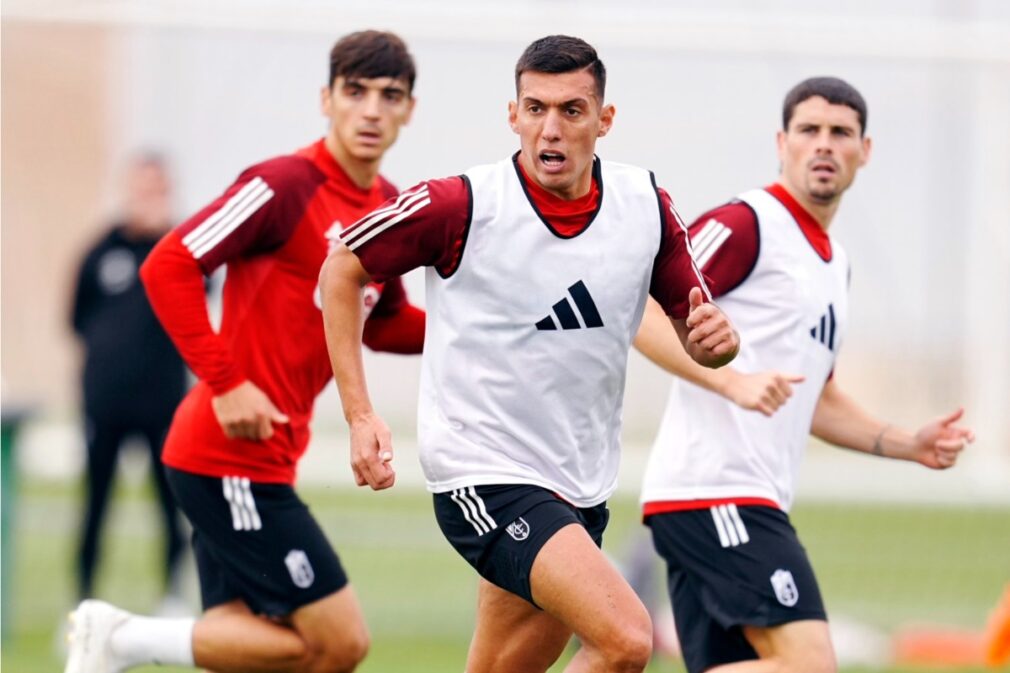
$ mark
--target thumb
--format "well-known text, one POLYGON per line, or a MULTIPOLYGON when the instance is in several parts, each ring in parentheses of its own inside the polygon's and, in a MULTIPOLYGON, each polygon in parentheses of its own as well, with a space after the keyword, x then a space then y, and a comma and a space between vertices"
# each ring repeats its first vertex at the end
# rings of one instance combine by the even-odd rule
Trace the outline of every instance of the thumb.
POLYGON ((696 286, 691 289, 689 293, 689 310, 692 311, 703 304, 703 294, 700 288, 696 286))
POLYGON ((800 383, 805 381, 805 375, 789 374, 783 374, 784 378, 791 383, 800 383))
POLYGON ((275 407, 273 405, 270 414, 270 419, 272 423, 285 424, 289 423, 289 417, 278 409, 275 407))
POLYGON ((964 414, 964 407, 960 407, 950 414, 942 417, 939 420, 940 425, 945 427, 959 420, 964 414))

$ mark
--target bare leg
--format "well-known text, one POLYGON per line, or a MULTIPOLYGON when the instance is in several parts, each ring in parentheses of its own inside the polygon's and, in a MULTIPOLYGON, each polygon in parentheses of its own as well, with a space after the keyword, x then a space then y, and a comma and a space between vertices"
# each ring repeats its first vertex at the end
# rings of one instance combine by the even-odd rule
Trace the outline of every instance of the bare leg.
POLYGON ((803 620, 772 627, 744 626, 744 634, 761 659, 736 663, 712 668, 707 673, 836 673, 837 665, 827 622, 822 620, 803 620))
POLYGON ((368 635, 359 605, 351 587, 347 586, 338 592, 301 608, 291 615, 290 624, 283 624, 254 615, 243 602, 237 601, 210 609, 194 626, 193 641, 194 660, 197 665, 217 673, 287 673, 352 671, 364 657, 368 647, 368 635))
POLYGON ((573 672, 641 672, 647 664, 651 651, 651 624, 646 610, 624 579, 605 557, 581 526, 573 524, 560 529, 540 550, 533 564, 531 578, 533 598, 544 610, 539 611, 521 598, 482 581, 479 594, 477 624, 468 659, 467 673, 530 672, 545 671, 560 655, 573 631, 584 645, 566 670, 573 672))
POLYGON ((571 630, 552 616, 536 608, 525 600, 482 579, 478 591, 478 603, 476 627, 468 655, 466 673, 509 673, 515 671, 546 671, 560 656, 571 635, 571 630))

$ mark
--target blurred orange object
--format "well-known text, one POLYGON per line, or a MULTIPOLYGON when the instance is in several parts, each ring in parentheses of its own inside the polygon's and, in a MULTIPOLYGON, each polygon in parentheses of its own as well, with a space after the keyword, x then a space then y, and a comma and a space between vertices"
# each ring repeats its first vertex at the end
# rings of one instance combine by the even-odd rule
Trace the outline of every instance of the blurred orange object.
POLYGON ((995 667, 1010 663, 1010 583, 1005 588, 1001 599, 990 615, 987 625, 984 638, 984 661, 987 666, 995 667))
POLYGON ((896 664, 957 665, 999 667, 1010 662, 1010 584, 1008 584, 988 619, 986 628, 983 633, 942 626, 912 626, 901 629, 894 637, 894 655, 896 664))

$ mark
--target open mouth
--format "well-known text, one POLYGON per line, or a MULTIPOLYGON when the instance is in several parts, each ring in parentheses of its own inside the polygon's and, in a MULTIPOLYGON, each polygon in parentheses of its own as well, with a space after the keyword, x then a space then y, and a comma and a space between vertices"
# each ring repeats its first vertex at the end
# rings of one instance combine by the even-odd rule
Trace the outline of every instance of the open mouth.
POLYGON ((543 151, 538 155, 540 162, 549 168, 560 168, 565 162, 566 158, 564 154, 556 151, 543 151))

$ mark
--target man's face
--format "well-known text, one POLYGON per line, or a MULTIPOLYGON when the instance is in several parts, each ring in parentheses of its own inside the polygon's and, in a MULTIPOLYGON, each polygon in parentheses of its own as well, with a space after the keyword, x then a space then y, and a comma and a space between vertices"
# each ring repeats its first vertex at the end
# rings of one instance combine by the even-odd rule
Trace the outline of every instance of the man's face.
POLYGON ((783 180, 790 191, 816 204, 829 205, 836 202, 853 181, 857 171, 870 158, 871 144, 869 138, 861 137, 858 113, 848 106, 832 104, 822 97, 816 96, 805 100, 796 106, 787 129, 778 133, 777 142, 783 180))
POLYGON ((604 106, 598 96, 592 74, 587 69, 559 74, 525 72, 520 76, 517 100, 509 103, 509 125, 520 136, 521 148, 520 161, 527 174, 546 190, 564 199, 573 199, 584 195, 590 188, 596 139, 605 135, 611 127, 615 111, 612 105, 604 106))
POLYGON ((148 232, 159 232, 170 224, 170 182, 165 170, 158 164, 147 162, 131 165, 126 178, 126 189, 125 204, 126 214, 132 226, 148 232))
POLYGON ((414 105, 414 101, 404 81, 390 77, 370 78, 360 78, 337 76, 331 86, 322 90, 322 111, 330 120, 330 135, 339 151, 346 154, 345 158, 366 162, 378 161, 397 138, 400 128, 409 122, 414 105))

